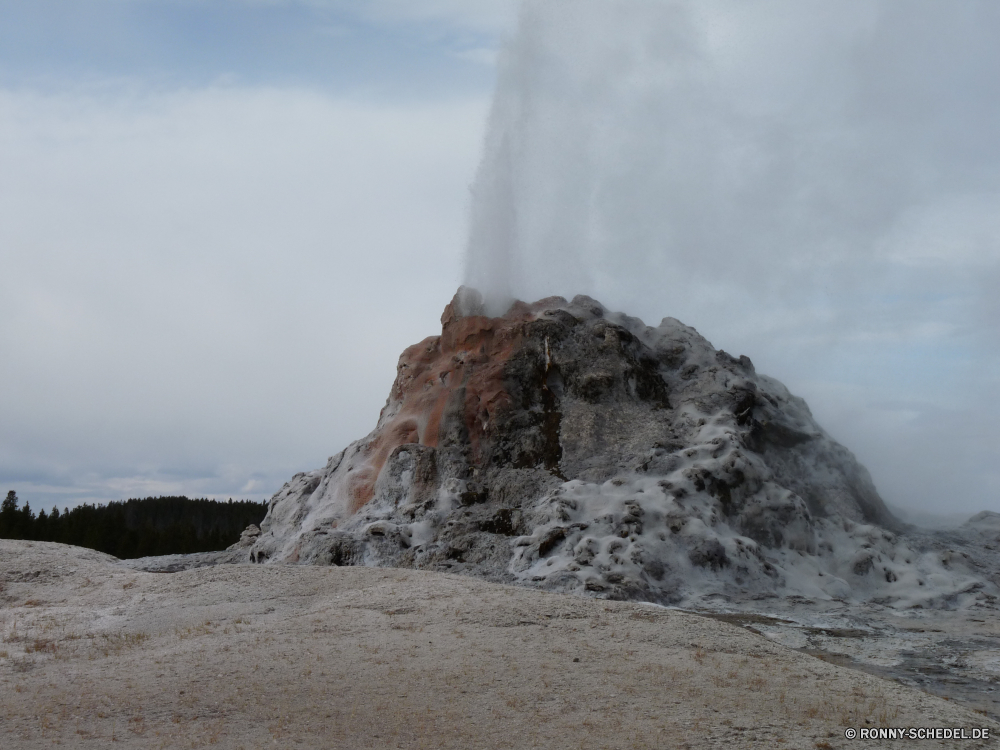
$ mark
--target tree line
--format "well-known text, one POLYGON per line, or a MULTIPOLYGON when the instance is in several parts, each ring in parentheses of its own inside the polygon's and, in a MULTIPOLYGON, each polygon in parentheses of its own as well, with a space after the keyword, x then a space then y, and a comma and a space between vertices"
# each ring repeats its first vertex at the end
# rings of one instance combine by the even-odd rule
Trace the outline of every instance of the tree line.
POLYGON ((244 500, 224 502, 175 496, 114 501, 102 506, 84 504, 62 512, 56 506, 50 514, 42 510, 36 515, 27 502, 21 508, 15 491, 10 491, 0 506, 0 538, 56 542, 90 548, 124 559, 158 555, 191 553, 221 550, 238 541, 242 531, 250 524, 260 524, 266 514, 267 504, 244 500))

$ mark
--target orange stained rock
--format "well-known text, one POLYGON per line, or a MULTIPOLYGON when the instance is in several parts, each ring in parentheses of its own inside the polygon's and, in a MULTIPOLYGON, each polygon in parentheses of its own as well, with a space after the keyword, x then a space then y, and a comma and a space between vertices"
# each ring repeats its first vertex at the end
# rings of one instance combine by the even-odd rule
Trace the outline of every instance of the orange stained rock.
POLYGON ((439 447, 446 409, 457 410, 468 435, 469 461, 479 463, 482 459, 482 444, 499 416, 513 404, 504 386, 505 365, 524 340, 526 324, 535 318, 540 310, 566 303, 562 298, 550 298, 533 304, 515 303, 505 317, 493 318, 479 315, 459 316, 454 299, 444 310, 441 336, 430 337, 404 351, 399 360, 396 377, 386 409, 394 416, 380 428, 365 450, 365 464, 354 469, 349 485, 349 512, 354 513, 372 499, 376 480, 389 456, 400 445, 416 443, 431 447, 439 447))

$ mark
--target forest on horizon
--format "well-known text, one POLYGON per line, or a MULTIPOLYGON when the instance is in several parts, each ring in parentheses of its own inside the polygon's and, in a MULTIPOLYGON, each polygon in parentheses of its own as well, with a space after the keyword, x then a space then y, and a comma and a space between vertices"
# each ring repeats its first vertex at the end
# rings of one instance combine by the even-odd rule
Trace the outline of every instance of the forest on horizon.
POLYGON ((267 512, 267 503, 242 500, 224 502, 206 499, 190 499, 184 496, 152 497, 111 502, 106 505, 84 504, 62 512, 56 506, 50 514, 42 510, 36 515, 28 502, 21 508, 15 491, 9 491, 0 506, 0 538, 55 542, 89 548, 112 555, 121 559, 222 550, 239 540, 241 532, 251 524, 260 524, 267 512))

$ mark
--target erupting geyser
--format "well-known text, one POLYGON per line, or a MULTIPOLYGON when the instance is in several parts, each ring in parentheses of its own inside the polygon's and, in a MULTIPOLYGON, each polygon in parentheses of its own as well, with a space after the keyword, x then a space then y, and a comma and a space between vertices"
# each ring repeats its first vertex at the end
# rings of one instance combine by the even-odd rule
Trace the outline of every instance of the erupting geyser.
MULTIPOLYGON (((948 87, 906 87, 926 61, 924 37, 935 24, 906 27, 901 16, 929 19, 946 6, 881 0, 778 3, 687 0, 551 0, 523 5, 519 31, 503 53, 483 157, 473 188, 464 286, 444 311, 441 333, 407 349, 375 431, 331 458, 326 468, 294 477, 271 501, 267 517, 236 549, 251 560, 428 568, 608 597, 702 604, 788 596, 926 607, 980 605, 996 601, 993 515, 979 517, 965 537, 932 538, 904 528, 887 510, 865 469, 815 422, 806 404, 743 357, 730 356, 672 317, 651 328, 588 297, 545 296, 609 290, 615 306, 647 311, 649 299, 676 309, 700 294, 732 318, 748 300, 777 299, 774 290, 806 298, 820 275, 827 296, 857 259, 906 257, 899 223, 934 204, 938 182, 982 188, 981 177, 954 170, 955 160, 926 146, 948 132, 980 137, 934 99, 948 87), (885 49, 913 52, 907 71, 885 49), (909 114, 934 109, 934 122, 909 114)), ((995 10, 978 1, 952 27, 967 30, 995 10)))
POLYGON ((386 565, 451 571, 560 590, 673 603, 781 595, 882 601, 925 606, 991 596, 961 564, 944 565, 939 555, 910 548, 861 465, 814 422, 806 405, 773 379, 757 374, 749 358, 716 350, 693 329, 667 317, 655 329, 584 296, 514 303, 503 316, 487 316, 479 293, 463 287, 443 312, 441 333, 407 349, 400 358, 397 377, 374 432, 335 455, 323 469, 294 477, 272 500, 259 537, 244 541, 250 560, 347 565, 386 565))

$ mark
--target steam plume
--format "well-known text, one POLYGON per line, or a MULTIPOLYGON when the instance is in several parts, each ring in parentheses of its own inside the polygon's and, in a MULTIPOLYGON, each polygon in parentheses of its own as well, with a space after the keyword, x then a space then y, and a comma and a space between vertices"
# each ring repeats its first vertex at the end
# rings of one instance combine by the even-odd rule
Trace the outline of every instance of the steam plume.
MULTIPOLYGON (((483 291, 489 311, 499 313, 511 297, 590 294, 609 306, 654 321, 667 314, 690 322, 720 346, 752 352, 756 361, 795 387, 796 380, 827 384, 830 404, 859 393, 856 412, 867 415, 865 429, 840 406, 824 421, 845 443, 872 451, 869 462, 887 497, 932 506, 957 490, 944 467, 969 464, 997 419, 988 374, 998 369, 995 283, 1000 277, 1000 111, 1000 5, 992 0, 657 0, 547 0, 522 4, 519 27, 503 54, 483 158, 474 186, 464 282, 483 291), (942 436, 943 423, 965 426, 942 436)), ((962 494, 985 507, 1000 481, 995 459, 961 471, 962 494)), ((822 409, 823 392, 804 393, 822 409)))
POLYGON ((1000 56, 988 30, 1000 28, 1000 6, 987 0, 969 0, 960 6, 929 0, 729 0, 550 0, 522 5, 519 28, 503 54, 482 163, 474 185, 465 282, 480 289, 494 307, 508 297, 583 292, 614 297, 639 296, 682 278, 764 291, 815 290, 816 283, 854 282, 857 261, 879 263, 942 252, 923 241, 929 223, 966 226, 956 241, 965 246, 983 242, 967 227, 970 220, 995 237, 1000 175, 983 167, 1000 162, 998 90, 1000 56))

